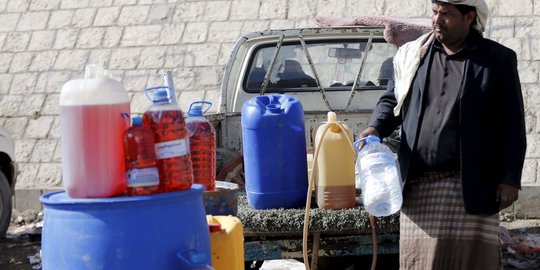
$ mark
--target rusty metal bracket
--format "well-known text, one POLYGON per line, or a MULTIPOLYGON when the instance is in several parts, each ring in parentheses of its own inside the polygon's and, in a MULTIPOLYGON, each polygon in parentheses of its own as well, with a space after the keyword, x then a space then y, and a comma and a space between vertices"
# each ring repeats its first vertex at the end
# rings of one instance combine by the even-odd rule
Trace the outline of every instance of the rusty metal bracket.
POLYGON ((321 86, 319 78, 314 66, 313 62, 308 50, 304 39, 301 33, 298 36, 300 40, 302 47, 304 53, 308 61, 308 63, 313 74, 315 78, 317 85, 318 88, 321 93, 323 99, 329 111, 333 111, 326 96, 325 89, 321 86))
POLYGON ((281 34, 276 46, 272 60, 270 64, 269 69, 266 73, 264 79, 261 89, 260 95, 264 95, 268 86, 270 79, 270 77, 273 71, 277 57, 282 46, 283 41, 284 37, 284 34, 281 34))

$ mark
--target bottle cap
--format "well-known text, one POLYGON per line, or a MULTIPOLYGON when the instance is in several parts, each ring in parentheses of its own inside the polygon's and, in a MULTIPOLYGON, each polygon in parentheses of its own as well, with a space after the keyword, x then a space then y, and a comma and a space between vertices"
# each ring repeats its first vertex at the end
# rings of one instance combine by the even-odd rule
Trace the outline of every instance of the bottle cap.
POLYGON ((132 125, 134 126, 138 126, 142 125, 142 117, 138 116, 134 116, 133 118, 132 116, 132 125))
POLYGON ((337 116, 335 112, 331 111, 330 110, 327 114, 327 118, 328 122, 337 122, 337 116))
POLYGON ((368 135, 365 139, 366 144, 368 144, 372 142, 375 142, 380 143, 380 138, 374 135, 368 135))
POLYGON ((102 66, 94 64, 88 64, 85 68, 85 79, 89 79, 101 77, 104 75, 104 70, 102 66))
POLYGON ((203 116, 202 107, 203 106, 198 105, 197 106, 193 106, 189 109, 188 114, 190 116, 203 116))
POLYGON ((170 101, 169 96, 169 87, 167 86, 156 86, 145 89, 144 92, 148 99, 154 102, 170 101))
POLYGON ((153 101, 155 102, 168 101, 168 93, 166 88, 162 88, 158 90, 154 93, 154 99, 153 101))
POLYGON ((281 113, 282 109, 281 110, 281 105, 279 104, 269 104, 267 105, 266 106, 267 110, 272 113, 281 113))
POLYGON ((209 231, 212 232, 221 232, 222 230, 221 224, 219 223, 212 223, 207 225, 209 225, 209 231))

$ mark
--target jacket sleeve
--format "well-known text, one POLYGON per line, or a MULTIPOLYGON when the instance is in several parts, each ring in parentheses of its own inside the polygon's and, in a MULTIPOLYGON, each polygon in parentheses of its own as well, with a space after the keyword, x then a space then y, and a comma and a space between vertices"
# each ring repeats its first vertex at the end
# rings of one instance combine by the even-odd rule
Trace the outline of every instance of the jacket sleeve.
POLYGON ((401 116, 394 116, 393 110, 397 103, 396 98, 394 92, 394 81, 389 79, 386 92, 381 96, 373 112, 369 122, 367 126, 376 128, 379 133, 380 133, 381 139, 389 136, 401 123, 401 116))
POLYGON ((498 88, 495 93, 496 97, 498 111, 497 115, 500 126, 499 134, 494 136, 500 137, 500 144, 496 145, 501 149, 499 155, 502 172, 501 171, 502 179, 497 179, 502 183, 511 185, 520 188, 522 172, 526 151, 526 129, 524 113, 524 109, 521 85, 517 68, 517 58, 515 52, 508 49, 504 57, 500 57, 496 75, 498 88))

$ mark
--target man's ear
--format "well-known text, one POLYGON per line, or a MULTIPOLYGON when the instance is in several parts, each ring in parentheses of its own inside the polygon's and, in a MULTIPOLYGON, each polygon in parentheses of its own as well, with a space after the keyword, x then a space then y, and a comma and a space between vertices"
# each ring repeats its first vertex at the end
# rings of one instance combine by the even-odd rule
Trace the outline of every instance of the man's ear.
POLYGON ((466 14, 465 15, 465 19, 466 21, 469 25, 470 26, 474 24, 476 19, 477 14, 476 13, 475 11, 471 11, 466 14))

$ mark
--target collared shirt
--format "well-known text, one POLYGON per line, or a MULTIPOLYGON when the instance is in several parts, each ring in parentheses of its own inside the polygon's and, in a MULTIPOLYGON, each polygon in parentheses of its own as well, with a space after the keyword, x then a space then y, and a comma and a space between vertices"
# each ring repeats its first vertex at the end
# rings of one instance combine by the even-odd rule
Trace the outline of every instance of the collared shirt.
POLYGON ((411 171, 413 175, 419 175, 428 171, 448 171, 460 169, 460 155, 459 104, 460 92, 463 82, 465 66, 468 51, 466 45, 463 49, 452 55, 448 55, 444 50, 441 43, 435 40, 431 52, 431 63, 425 63, 430 65, 428 76, 427 87, 424 91, 423 104, 423 114, 421 117, 417 140, 416 149, 413 154, 411 171))

